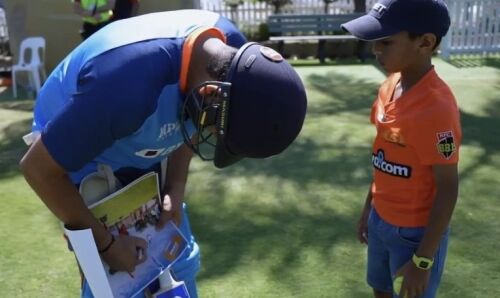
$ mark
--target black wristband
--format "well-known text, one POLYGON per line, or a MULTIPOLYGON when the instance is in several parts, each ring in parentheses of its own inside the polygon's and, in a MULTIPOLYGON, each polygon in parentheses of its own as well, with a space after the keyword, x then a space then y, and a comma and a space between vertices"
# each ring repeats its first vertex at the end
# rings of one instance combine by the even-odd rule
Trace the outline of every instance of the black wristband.
POLYGON ((113 234, 111 234, 111 240, 107 246, 100 250, 97 251, 101 254, 104 253, 109 250, 112 245, 115 241, 115 238, 113 234))

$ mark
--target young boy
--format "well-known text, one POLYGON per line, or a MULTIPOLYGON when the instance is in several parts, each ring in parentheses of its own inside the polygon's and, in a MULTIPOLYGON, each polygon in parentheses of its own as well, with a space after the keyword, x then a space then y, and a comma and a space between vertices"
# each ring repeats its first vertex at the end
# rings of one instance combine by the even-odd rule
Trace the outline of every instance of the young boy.
POLYGON ((374 167, 373 178, 358 225, 358 239, 368 245, 367 281, 374 290, 375 297, 435 297, 445 262, 448 238, 448 227, 457 198, 458 190, 457 166, 459 154, 458 150, 462 136, 456 101, 450 89, 437 75, 431 61, 432 54, 449 28, 450 20, 447 8, 442 0, 383 0, 374 5, 368 14, 343 24, 342 28, 360 39, 374 42, 373 52, 377 60, 390 75, 381 86, 372 108, 371 120, 378 131, 373 146, 372 162, 374 167), (393 278, 403 276, 401 290, 396 293, 398 286, 393 287, 393 278))

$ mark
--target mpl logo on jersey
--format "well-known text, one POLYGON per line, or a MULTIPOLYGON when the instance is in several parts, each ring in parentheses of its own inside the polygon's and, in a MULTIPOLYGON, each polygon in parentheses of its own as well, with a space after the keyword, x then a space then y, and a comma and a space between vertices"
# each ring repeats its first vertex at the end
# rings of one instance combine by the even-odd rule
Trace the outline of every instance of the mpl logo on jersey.
POLYGON ((180 128, 180 123, 176 122, 172 123, 166 123, 161 126, 159 135, 157 139, 159 141, 163 140, 171 136, 175 133, 179 132, 180 128))
POLYGON ((437 133, 437 140, 438 138, 437 149, 438 151, 444 158, 449 159, 453 154, 456 150, 456 146, 454 142, 454 137, 452 131, 447 131, 445 132, 441 132, 437 133))

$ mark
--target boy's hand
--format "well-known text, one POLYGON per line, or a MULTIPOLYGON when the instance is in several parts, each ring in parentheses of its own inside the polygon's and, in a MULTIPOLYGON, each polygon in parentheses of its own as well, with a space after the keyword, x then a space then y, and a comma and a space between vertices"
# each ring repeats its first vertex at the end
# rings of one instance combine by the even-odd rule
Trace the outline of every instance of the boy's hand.
POLYGON ((412 260, 410 260, 402 267, 397 271, 396 276, 403 275, 403 281, 400 293, 396 293, 400 297, 409 298, 413 298, 423 296, 424 292, 427 287, 431 271, 432 270, 426 270, 420 269, 416 267, 412 260))
POLYGON ((358 222, 357 231, 357 236, 360 242, 361 243, 368 244, 368 218, 371 208, 372 207, 364 207, 361 214, 360 218, 358 222))

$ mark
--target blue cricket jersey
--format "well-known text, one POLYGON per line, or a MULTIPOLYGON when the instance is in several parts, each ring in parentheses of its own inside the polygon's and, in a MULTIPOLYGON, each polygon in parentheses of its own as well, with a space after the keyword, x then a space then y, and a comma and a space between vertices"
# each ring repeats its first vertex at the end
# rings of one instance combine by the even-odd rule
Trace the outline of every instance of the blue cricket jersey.
MULTIPOLYGON (((182 51, 185 39, 194 30, 203 26, 219 28, 226 35, 228 44, 238 48, 247 41, 230 21, 213 12, 197 10, 180 10, 149 14, 114 22, 94 34, 69 54, 53 71, 42 88, 37 99, 34 114, 33 131, 41 131, 42 139, 52 157, 69 172, 72 180, 77 185, 88 173, 95 172, 98 162, 110 165, 114 171, 124 168, 148 169, 158 163, 183 144, 183 138, 180 130, 179 115, 184 97, 179 88, 179 80, 182 64, 182 51)), ((195 130, 190 121, 188 125, 191 134, 195 130)))

